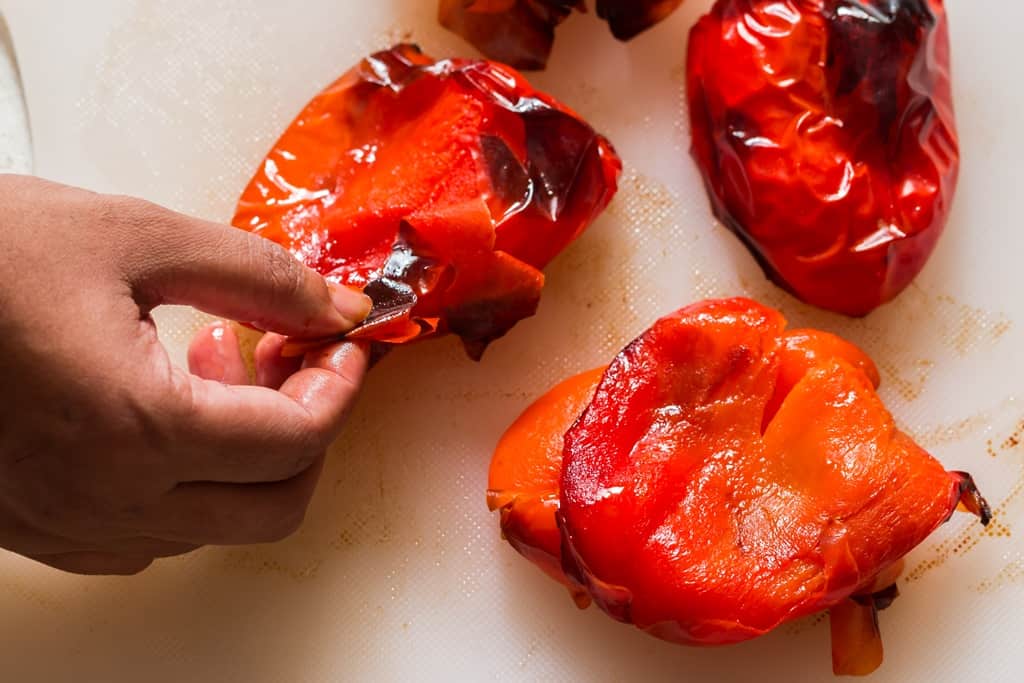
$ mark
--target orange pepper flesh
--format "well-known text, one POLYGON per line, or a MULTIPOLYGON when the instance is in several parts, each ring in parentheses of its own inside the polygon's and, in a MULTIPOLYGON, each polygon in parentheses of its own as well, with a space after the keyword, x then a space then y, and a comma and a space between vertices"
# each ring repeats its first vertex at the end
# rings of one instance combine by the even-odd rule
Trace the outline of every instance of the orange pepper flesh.
POLYGON ((902 558, 952 514, 962 500, 986 522, 990 513, 967 474, 949 472, 899 430, 877 396, 878 373, 870 359, 856 347, 832 335, 810 330, 785 331, 782 315, 747 299, 702 302, 663 319, 627 348, 599 378, 599 370, 570 379, 539 400, 504 435, 492 461, 488 497, 492 509, 502 509, 502 532, 514 547, 571 588, 579 604, 592 600, 611 615, 667 640, 694 645, 719 645, 747 640, 797 617, 832 608, 837 673, 864 673, 880 662, 881 644, 863 627, 900 571, 902 558))
POLYGON ((953 201, 960 162, 951 87, 948 24, 942 0, 821 0, 785 4, 770 0, 720 0, 691 30, 687 63, 687 93, 695 159, 702 173, 717 217, 741 238, 774 281, 808 303, 852 316, 864 315, 898 295, 921 271, 944 229, 953 201))
POLYGON ((528 408, 508 429, 498 444, 490 466, 487 501, 491 511, 501 510, 501 531, 509 543, 553 578, 565 584, 582 604, 587 604, 586 592, 575 590, 561 570, 561 535, 556 520, 559 501, 559 480, 561 475, 563 436, 589 403, 606 368, 598 368, 563 381, 528 408))
MULTIPOLYGON (((349 337, 398 344, 450 332, 461 336, 470 354, 478 359, 486 345, 535 312, 544 280, 541 269, 589 226, 614 196, 621 164, 610 144, 570 109, 531 87, 516 71, 492 62, 455 59, 436 61, 408 44, 372 55, 314 98, 275 144, 241 198, 232 224, 282 244, 298 259, 336 283, 364 290, 376 303, 370 319, 349 337)), ((291 347, 296 353, 326 340, 311 340, 291 347)))

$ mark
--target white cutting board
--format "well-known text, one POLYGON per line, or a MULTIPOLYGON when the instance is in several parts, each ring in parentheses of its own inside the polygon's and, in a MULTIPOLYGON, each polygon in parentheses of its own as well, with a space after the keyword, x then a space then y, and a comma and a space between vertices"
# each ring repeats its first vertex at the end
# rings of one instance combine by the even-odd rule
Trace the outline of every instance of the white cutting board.
MULTIPOLYGON (((331 681, 340 680, 827 681, 831 675, 827 623, 806 619, 759 640, 727 649, 697 651, 658 642, 592 611, 578 612, 563 591, 504 545, 483 500, 489 453, 505 426, 538 394, 566 374, 602 363, 658 316, 699 298, 746 293, 783 308, 794 322, 837 331, 866 347, 882 367, 885 397, 899 420, 950 468, 972 471, 998 513, 988 533, 961 515, 912 555, 902 597, 881 618, 887 658, 875 681, 1018 681, 1024 664, 1024 446, 1018 445, 1024 412, 1024 244, 1020 208, 1024 152, 1021 41, 1024 7, 1013 0, 950 0, 957 101, 964 159, 962 181, 950 228, 925 273, 898 301, 860 322, 812 311, 768 284, 743 248, 712 219, 689 150, 682 107, 686 32, 710 1, 690 0, 670 20, 628 46, 616 44, 594 17, 576 17, 561 30, 550 70, 534 80, 582 112, 615 142, 627 165, 621 194, 605 217, 551 267, 541 310, 473 364, 450 339, 398 351, 376 369, 327 470, 305 526, 296 538, 272 547, 206 550, 184 559, 163 561, 140 577, 91 579, 62 575, 10 556, 0 556, 0 678, 12 681, 331 681)), ((91 0, 0 0, 12 29, 24 76, 39 175, 104 191, 135 194, 208 219, 227 220, 240 191, 269 145, 309 97, 367 53, 409 35, 434 55, 472 54, 468 46, 434 26, 434 0, 91 0)), ((179 359, 199 318, 174 310, 161 318, 165 339, 179 359)))

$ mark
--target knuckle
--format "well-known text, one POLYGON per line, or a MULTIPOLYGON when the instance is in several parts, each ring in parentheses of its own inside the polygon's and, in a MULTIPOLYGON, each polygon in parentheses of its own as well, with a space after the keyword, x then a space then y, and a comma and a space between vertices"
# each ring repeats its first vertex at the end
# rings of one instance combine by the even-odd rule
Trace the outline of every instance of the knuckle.
POLYGON ((150 232, 155 224, 160 222, 162 215, 165 211, 156 205, 144 200, 122 195, 95 195, 93 199, 97 204, 97 209, 103 226, 108 229, 117 226, 133 231, 143 231, 150 232))
POLYGON ((294 298, 302 292, 305 282, 305 273, 303 268, 296 259, 275 244, 263 239, 253 239, 248 241, 252 251, 256 272, 263 273, 270 283, 276 296, 286 299, 294 298))

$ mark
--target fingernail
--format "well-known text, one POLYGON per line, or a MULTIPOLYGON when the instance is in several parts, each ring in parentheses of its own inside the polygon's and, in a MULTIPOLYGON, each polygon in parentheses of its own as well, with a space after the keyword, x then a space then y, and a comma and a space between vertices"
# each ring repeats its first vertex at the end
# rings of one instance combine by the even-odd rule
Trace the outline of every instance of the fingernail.
POLYGON ((362 322, 369 314, 373 306, 372 300, 360 291, 334 283, 328 283, 331 298, 335 307, 345 320, 353 327, 362 322))

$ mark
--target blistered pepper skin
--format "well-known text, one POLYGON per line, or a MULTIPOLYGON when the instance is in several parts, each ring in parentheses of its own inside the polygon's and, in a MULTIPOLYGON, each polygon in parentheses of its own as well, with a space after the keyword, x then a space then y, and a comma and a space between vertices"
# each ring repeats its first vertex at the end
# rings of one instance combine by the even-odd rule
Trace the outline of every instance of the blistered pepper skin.
POLYGON ((891 603, 903 559, 961 505, 987 523, 991 513, 968 474, 949 471, 900 431, 877 395, 879 372, 863 351, 833 335, 813 330, 788 330, 780 313, 743 298, 697 303, 659 321, 618 355, 609 367, 567 380, 531 406, 501 440, 491 465, 488 504, 502 512, 502 533, 519 552, 569 587, 579 605, 594 603, 614 618, 676 643, 710 646, 734 643, 760 636, 788 620, 829 609, 832 614, 836 673, 864 674, 879 666, 881 649, 874 613, 891 603))
MULTIPOLYGON (((574 11, 587 12, 585 0, 440 0, 438 16, 441 25, 466 39, 486 56, 524 70, 545 69, 555 40, 555 30, 574 11)), ((614 36, 620 40, 629 40, 663 20, 679 6, 683 0, 596 0, 597 16, 607 21, 614 36)))
POLYGON ((946 13, 941 0, 719 0, 691 31, 687 69, 688 97, 694 156, 702 172, 716 215, 745 242, 773 280, 800 298, 819 307, 853 316, 863 316, 900 293, 920 272, 943 232, 952 204, 960 163, 950 80, 950 52, 946 13))
MULTIPOLYGON (((517 72, 497 63, 458 59, 436 61, 408 44, 372 55, 314 98, 277 142, 242 195, 233 224, 281 244, 328 280, 366 292, 375 303, 370 319, 348 337, 396 345, 450 332, 461 336, 470 355, 478 359, 487 345, 536 310, 544 280, 541 270, 591 224, 613 198, 622 166, 610 143, 570 109, 531 87, 517 72)), ((299 343, 299 351, 324 339, 299 343)))

